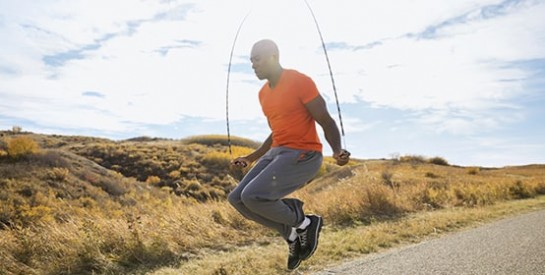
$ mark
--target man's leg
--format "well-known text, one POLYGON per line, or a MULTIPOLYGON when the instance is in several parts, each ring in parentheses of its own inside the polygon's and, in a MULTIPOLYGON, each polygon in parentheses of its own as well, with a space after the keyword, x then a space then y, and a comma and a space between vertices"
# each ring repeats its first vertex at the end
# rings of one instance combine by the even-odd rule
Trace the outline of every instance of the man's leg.
POLYGON ((264 156, 233 191, 229 196, 230 203, 244 216, 270 228, 277 230, 287 240, 293 228, 305 219, 302 209, 302 202, 295 199, 282 199, 304 185, 317 174, 322 162, 322 154, 318 152, 313 152, 282 148, 273 148, 264 156))
POLYGON ((262 217, 248 209, 242 202, 241 195, 245 187, 264 169, 268 166, 273 159, 265 155, 259 160, 253 168, 249 171, 239 183, 230 193, 228 196, 228 200, 231 205, 242 215, 246 218, 254 221, 269 228, 273 229, 277 231, 284 237, 285 234, 284 226, 278 223, 270 221, 262 217))
POLYGON ((281 232, 286 240, 294 227, 302 222, 305 218, 302 208, 302 203, 298 200, 284 198, 306 184, 310 180, 314 177, 319 170, 322 162, 322 156, 320 152, 296 150, 292 149, 279 147, 271 149, 268 156, 273 160, 257 175, 252 180, 243 190, 241 194, 241 200, 245 207, 252 212, 267 220, 281 225, 283 230, 281 232))

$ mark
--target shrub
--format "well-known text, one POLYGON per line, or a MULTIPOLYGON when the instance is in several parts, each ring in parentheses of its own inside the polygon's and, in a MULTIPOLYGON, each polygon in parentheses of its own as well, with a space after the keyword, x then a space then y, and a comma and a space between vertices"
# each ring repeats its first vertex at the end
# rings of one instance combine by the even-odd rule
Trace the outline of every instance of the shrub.
POLYGON ((59 167, 55 167, 48 172, 48 178, 52 180, 62 182, 66 180, 69 174, 69 170, 66 168, 59 167))
POLYGON ((454 194, 457 200, 457 206, 467 206, 472 207, 490 205, 494 204, 498 200, 502 199, 500 192, 497 192, 497 188, 492 184, 460 184, 454 188, 454 194))
POLYGON ((436 179, 434 178, 438 178, 440 177, 432 172, 426 172, 425 175, 425 177, 431 178, 436 179))
POLYGON ((399 162, 407 162, 413 164, 425 163, 426 162, 426 158, 422 156, 414 155, 407 155, 405 156, 401 156, 399 160, 401 161, 399 162))
POLYGON ((212 151, 210 152, 205 154, 203 158, 203 162, 207 165, 209 165, 219 167, 228 167, 228 166, 230 162, 230 158, 228 153, 216 151, 212 151))
MULTIPOLYGON (((218 144, 220 145, 227 146, 228 144, 227 136, 221 135, 201 135, 199 136, 194 136, 183 139, 182 142, 184 144, 190 144, 195 143, 204 145, 211 146, 218 144)), ((231 136, 230 142, 232 146, 239 146, 253 148, 258 148, 261 143, 251 140, 239 137, 231 136)))
POLYGON ((480 168, 478 167, 470 167, 468 168, 467 169, 467 173, 470 175, 475 175, 479 173, 480 172, 480 168))
POLYGON ((127 191, 124 186, 123 186, 119 180, 111 178, 106 178, 99 181, 95 185, 103 190, 107 193, 112 196, 120 196, 126 193, 127 191))
POLYGON ((405 210, 400 202, 396 198, 394 192, 389 188, 385 186, 377 185, 371 185, 366 188, 363 199, 364 203, 361 205, 366 209, 361 212, 367 214, 362 217, 362 219, 365 219, 367 215, 394 216, 403 213, 405 210))
POLYGON ((428 183, 421 192, 418 192, 416 196, 419 202, 423 204, 425 207, 433 209, 442 208, 446 207, 452 199, 450 196, 450 192, 446 186, 442 187, 438 183, 434 182, 432 183, 428 183))
POLYGON ((37 153, 39 151, 39 147, 37 143, 31 138, 26 136, 20 136, 22 137, 17 137, 9 140, 7 144, 7 152, 10 157, 15 158, 23 157, 37 153))
POLYGON ((40 154, 33 155, 33 160, 43 165, 50 167, 69 167, 70 165, 66 158, 64 158, 61 152, 57 150, 45 150, 38 153, 40 154))
POLYGON ((393 175, 394 174, 390 171, 383 171, 381 175, 382 179, 384 184, 393 188, 395 187, 395 185, 392 179, 393 175))
POLYGON ((202 189, 202 185, 198 180, 194 179, 184 182, 186 187, 186 190, 191 191, 198 191, 202 189))
POLYGON ((38 205, 33 207, 27 206, 22 207, 21 218, 23 224, 27 225, 32 225, 41 222, 50 222, 54 221, 53 211, 50 207, 42 205, 38 205))
POLYGON ((535 196, 535 192, 522 182, 523 181, 517 180, 510 188, 509 186, 509 191, 513 198, 518 199, 523 199, 530 198, 535 196))
POLYGON ((447 161, 444 158, 440 157, 435 157, 431 158, 427 161, 430 163, 438 165, 447 166, 449 165, 447 161))
POLYGON ((148 176, 146 180, 146 184, 147 183, 151 185, 156 185, 160 183, 161 179, 157 176, 148 176))
POLYGON ((539 194, 545 194, 545 182, 541 182, 539 183, 538 183, 535 189, 536 193, 539 194))
POLYGON ((175 170, 173 171, 172 171, 168 174, 170 178, 175 179, 179 179, 181 174, 180 171, 176 170, 175 170))

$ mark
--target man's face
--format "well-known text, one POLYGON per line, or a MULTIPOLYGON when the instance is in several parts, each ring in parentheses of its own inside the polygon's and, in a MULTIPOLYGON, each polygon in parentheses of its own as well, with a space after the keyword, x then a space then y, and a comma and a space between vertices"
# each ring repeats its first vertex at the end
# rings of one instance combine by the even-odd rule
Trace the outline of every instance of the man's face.
POLYGON ((252 50, 250 60, 252 63, 252 67, 258 79, 262 80, 268 78, 270 70, 274 57, 268 52, 255 46, 252 50))

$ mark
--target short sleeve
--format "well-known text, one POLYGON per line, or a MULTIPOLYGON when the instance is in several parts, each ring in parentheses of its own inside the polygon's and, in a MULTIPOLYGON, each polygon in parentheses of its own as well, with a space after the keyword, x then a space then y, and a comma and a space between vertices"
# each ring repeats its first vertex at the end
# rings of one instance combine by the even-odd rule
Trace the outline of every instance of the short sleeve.
POLYGON ((300 98, 303 104, 305 104, 316 98, 319 94, 318 90, 314 81, 309 77, 305 75, 301 75, 301 78, 299 84, 300 98))

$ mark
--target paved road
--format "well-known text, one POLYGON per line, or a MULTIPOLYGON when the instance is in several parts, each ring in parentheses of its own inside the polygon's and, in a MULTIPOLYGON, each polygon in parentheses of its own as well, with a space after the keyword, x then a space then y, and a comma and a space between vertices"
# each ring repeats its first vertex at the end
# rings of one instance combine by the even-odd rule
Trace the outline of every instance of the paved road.
POLYGON ((355 275, 372 274, 376 275, 393 274, 478 274, 510 275, 519 274, 545 274, 545 209, 519 216, 505 219, 474 229, 453 234, 441 238, 367 257, 316 273, 316 275, 355 275))

